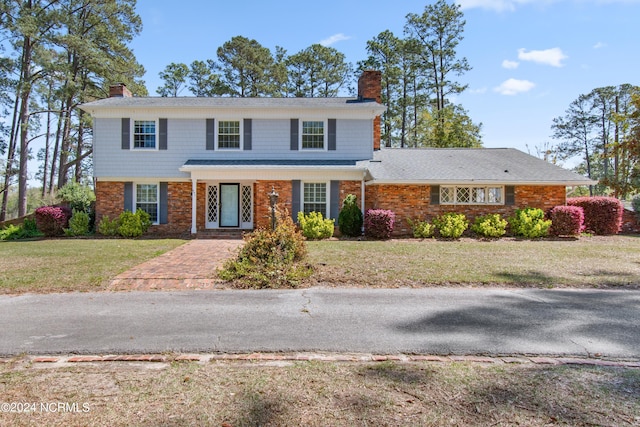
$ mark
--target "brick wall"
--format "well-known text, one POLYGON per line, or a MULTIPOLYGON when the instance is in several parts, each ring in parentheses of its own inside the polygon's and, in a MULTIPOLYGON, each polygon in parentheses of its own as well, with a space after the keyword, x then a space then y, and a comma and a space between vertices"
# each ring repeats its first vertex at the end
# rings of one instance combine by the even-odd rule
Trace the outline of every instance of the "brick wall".
POLYGON ((430 185, 371 185, 366 187, 366 209, 390 209, 396 214, 396 222, 394 232, 394 236, 402 236, 411 234, 411 228, 406 219, 417 219, 430 221, 436 216, 449 212, 464 213, 471 222, 475 217, 491 213, 498 213, 506 217, 510 216, 517 208, 532 207, 547 210, 558 205, 564 205, 566 201, 566 192, 564 186, 516 186, 515 191, 516 206, 470 205, 430 205, 430 185))
POLYGON ((269 228, 271 225, 271 217, 270 202, 268 194, 274 189, 279 194, 277 206, 282 211, 286 210, 291 214, 292 204, 292 181, 259 181, 254 184, 254 228, 269 228))
POLYGON ((124 209, 124 182, 115 182, 97 181, 95 187, 96 200, 95 204, 96 224, 99 224, 103 216, 107 216, 111 219, 117 218, 124 209))

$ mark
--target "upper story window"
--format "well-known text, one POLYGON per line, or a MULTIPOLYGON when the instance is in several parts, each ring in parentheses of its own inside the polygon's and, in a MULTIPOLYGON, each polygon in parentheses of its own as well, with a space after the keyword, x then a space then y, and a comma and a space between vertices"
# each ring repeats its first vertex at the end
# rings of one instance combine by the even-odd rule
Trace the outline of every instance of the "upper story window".
POLYGON ((467 205, 482 204, 492 204, 497 205, 504 204, 504 187, 500 186, 440 186, 440 204, 463 204, 467 205))
POLYGON ((136 184, 135 207, 136 210, 140 209, 148 213, 152 223, 157 224, 159 219, 158 217, 159 207, 158 184, 136 184))
POLYGON ((301 149, 325 149, 325 121, 302 121, 301 144, 301 149))
POLYGON ((218 148, 223 149, 241 149, 241 143, 240 138, 241 132, 240 121, 218 121, 218 132, 217 136, 218 140, 218 148))
POLYGON ((156 122, 152 120, 134 120, 133 131, 134 148, 139 149, 156 149, 156 122))

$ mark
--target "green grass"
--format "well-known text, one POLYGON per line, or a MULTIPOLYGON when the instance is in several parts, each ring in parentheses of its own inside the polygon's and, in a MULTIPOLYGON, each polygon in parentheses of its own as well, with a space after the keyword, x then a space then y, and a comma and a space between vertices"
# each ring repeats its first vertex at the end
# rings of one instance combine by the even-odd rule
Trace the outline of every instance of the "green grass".
POLYGON ((448 285, 554 287, 614 287, 640 288, 640 237, 622 236, 586 237, 569 240, 526 240, 504 239, 486 241, 463 239, 458 241, 426 240, 365 241, 322 241, 308 242, 310 261, 318 266, 314 281, 324 285, 345 285, 377 287, 448 285))
POLYGON ((47 239, 28 241, 0 242, 0 293, 44 292, 91 291, 104 289, 109 282, 118 274, 134 266, 159 255, 184 243, 182 239, 151 239, 145 240, 113 239, 47 239))
POLYGON ((26 413, 0 412, 0 425, 25 426, 37 425, 58 426, 325 426, 546 426, 550 425, 591 426, 601 425, 630 426, 640 423, 640 370, 608 367, 511 365, 489 365, 466 363, 392 362, 362 363, 303 362, 270 367, 259 363, 187 363, 131 364, 119 363, 65 367, 22 365, 18 363, 0 364, 0 384, 2 388, 2 402, 36 402, 77 402, 80 407, 87 406, 88 412, 26 413))

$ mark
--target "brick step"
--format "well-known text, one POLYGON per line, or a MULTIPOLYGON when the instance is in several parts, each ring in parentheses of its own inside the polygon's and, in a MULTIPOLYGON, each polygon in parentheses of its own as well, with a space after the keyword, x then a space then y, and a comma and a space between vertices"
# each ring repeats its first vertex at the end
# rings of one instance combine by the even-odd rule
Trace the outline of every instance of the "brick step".
POLYGON ((252 230, 244 230, 232 229, 228 230, 224 229, 216 229, 214 230, 201 230, 197 232, 196 239, 220 239, 239 240, 243 238, 243 234, 252 230))

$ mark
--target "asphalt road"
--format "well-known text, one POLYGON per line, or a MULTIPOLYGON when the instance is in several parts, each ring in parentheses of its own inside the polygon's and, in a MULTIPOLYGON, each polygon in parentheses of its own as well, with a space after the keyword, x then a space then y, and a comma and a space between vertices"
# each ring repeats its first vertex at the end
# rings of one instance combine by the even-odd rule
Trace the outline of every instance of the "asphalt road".
POLYGON ((126 354, 174 352, 294 352, 298 351, 355 352, 390 354, 394 353, 511 355, 530 354, 640 359, 640 291, 476 289, 403 289, 379 290, 314 288, 301 290, 266 291, 218 291, 86 293, 8 296, 0 296, 0 355, 33 354, 126 354))

